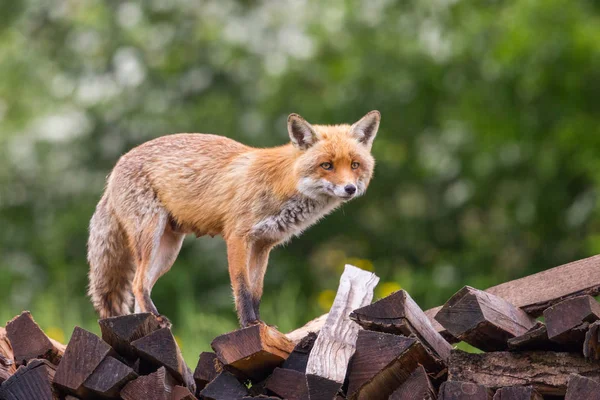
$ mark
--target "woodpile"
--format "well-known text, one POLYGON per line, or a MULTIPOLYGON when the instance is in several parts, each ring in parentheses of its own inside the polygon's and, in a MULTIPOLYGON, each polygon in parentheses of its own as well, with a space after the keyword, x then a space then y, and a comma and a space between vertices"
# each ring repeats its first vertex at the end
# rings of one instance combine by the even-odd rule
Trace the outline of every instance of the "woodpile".
POLYGON ((512 400, 531 399, 600 399, 600 305, 594 297, 600 293, 600 255, 481 291, 466 285, 441 307, 424 312, 404 289, 372 304, 373 290, 379 279, 374 274, 346 265, 333 306, 328 314, 287 335, 265 325, 255 325, 218 336, 211 344, 214 352, 201 352, 194 372, 186 365, 170 328, 162 328, 152 314, 137 314, 100 320, 101 338, 76 326, 67 347, 48 338, 27 311, 16 317, 0 330, 0 400, 105 399, 146 400, 239 399, 262 398, 299 400, 376 399, 512 400), (482 351, 470 354, 456 349, 450 343, 465 342, 482 351))

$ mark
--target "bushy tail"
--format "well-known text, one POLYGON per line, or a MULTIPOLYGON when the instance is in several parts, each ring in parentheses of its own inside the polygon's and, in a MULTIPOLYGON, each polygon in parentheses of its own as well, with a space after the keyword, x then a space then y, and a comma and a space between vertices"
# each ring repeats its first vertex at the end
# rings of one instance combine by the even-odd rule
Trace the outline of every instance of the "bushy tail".
POLYGON ((89 288, 88 293, 95 307, 101 318, 130 314, 132 301, 131 284, 135 270, 128 246, 126 236, 109 204, 106 192, 98 204, 90 223, 88 244, 89 280, 89 288))

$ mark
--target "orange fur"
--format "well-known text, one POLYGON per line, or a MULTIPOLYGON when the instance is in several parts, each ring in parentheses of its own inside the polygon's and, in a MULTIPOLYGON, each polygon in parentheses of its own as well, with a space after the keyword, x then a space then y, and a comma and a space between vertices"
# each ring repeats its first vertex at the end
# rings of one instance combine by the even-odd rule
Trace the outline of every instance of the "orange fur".
POLYGON ((370 150, 379 125, 379 112, 371 112, 354 125, 314 126, 293 113, 288 120, 288 129, 292 143, 280 147, 263 149, 252 148, 224 137, 207 134, 177 134, 161 137, 140 145, 121 157, 108 179, 104 195, 92 219, 88 244, 88 258, 90 265, 90 295, 101 316, 119 315, 129 311, 131 304, 130 290, 134 294, 136 311, 159 313, 150 299, 150 292, 157 279, 169 270, 175 260, 185 234, 208 235, 222 235, 227 243, 229 269, 240 323, 244 326, 259 320, 258 310, 269 253, 274 246, 291 238, 345 201, 365 192, 372 175, 374 163, 370 150))

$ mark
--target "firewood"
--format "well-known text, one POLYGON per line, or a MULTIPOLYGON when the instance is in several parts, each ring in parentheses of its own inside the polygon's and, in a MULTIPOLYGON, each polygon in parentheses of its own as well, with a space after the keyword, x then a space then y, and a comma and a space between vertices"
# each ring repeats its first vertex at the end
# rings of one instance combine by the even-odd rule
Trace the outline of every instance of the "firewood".
POLYGON ((119 392, 127 382, 137 378, 138 376, 131 368, 111 356, 107 356, 86 380, 83 385, 84 388, 95 394, 104 398, 119 398, 119 392))
POLYGON ((592 296, 586 295, 565 300, 543 311, 549 339, 556 342, 569 344, 573 343, 579 345, 584 340, 587 329, 590 323, 600 319, 600 305, 592 296))
POLYGON ((136 353, 131 344, 134 341, 142 338, 159 329, 160 325, 156 316, 150 313, 139 313, 102 319, 98 321, 102 334, 102 339, 110 345, 121 355, 126 358, 136 360, 136 353))
POLYGON ((71 394, 80 395, 85 392, 83 384, 100 364, 108 355, 115 355, 114 350, 105 342, 97 336, 79 327, 75 327, 71 337, 55 375, 54 380, 54 385, 71 394))
POLYGON ((351 399, 385 399, 410 377, 413 371, 421 364, 427 369, 438 370, 443 367, 435 366, 435 361, 418 339, 405 337, 386 333, 363 330, 359 332, 356 344, 356 350, 349 367, 347 396, 351 399))
POLYGON ((569 350, 569 347, 549 340, 546 325, 538 321, 531 329, 524 334, 513 338, 508 339, 508 348, 512 351, 531 351, 535 350, 546 351, 556 351, 560 352, 569 350))
POLYGON ((241 398, 248 395, 248 391, 244 385, 242 385, 234 375, 226 371, 222 371, 219 375, 206 386, 200 393, 200 398, 207 400, 228 400, 241 398))
POLYGON ((485 386, 469 382, 452 381, 448 381, 441 384, 439 395, 439 400, 492 400, 493 392, 485 387, 485 386))
POLYGON ((22 366, 7 380, 2 385, 0 389, 0 399, 7 400, 23 400, 27 399, 44 400, 52 400, 56 398, 52 390, 52 381, 55 374, 55 366, 46 360, 35 359, 29 361, 28 366, 22 366))
POLYGON ((538 392, 531 386, 514 386, 510 387, 501 388, 494 394, 493 400, 543 400, 542 395, 538 392))
POLYGON ((222 364, 218 360, 215 353, 209 352, 202 352, 199 357, 199 360, 193 376, 196 383, 196 389, 199 393, 206 385, 216 377, 222 368, 222 364))
POLYGON ((524 312, 501 298, 468 286, 465 286, 446 303, 435 318, 455 337, 485 351, 503 350, 507 348, 507 339, 524 334, 536 324, 535 319, 529 316, 524 312))
POLYGON ((315 341, 317 337, 316 333, 310 331, 294 348, 294 349, 287 359, 285 360, 281 366, 281 368, 290 369, 295 370, 304 374, 306 372, 306 368, 308 361, 309 356, 312 349, 315 341))
POLYGON ((144 400, 148 399, 157 400, 171 400, 173 389, 176 384, 176 380, 168 373, 165 367, 161 367, 155 372, 145 376, 141 376, 134 380, 127 383, 120 393, 123 400, 144 400))
POLYGON ((264 379, 272 370, 283 362, 293 350, 293 344, 281 333, 275 329, 264 324, 259 324, 240 329, 217 337, 210 343, 219 360, 232 372, 257 381, 264 379))
POLYGON ((196 400, 196 398, 190 391, 187 387, 181 386, 175 386, 173 389, 172 395, 170 399, 171 400, 196 400))
POLYGON ((19 365, 27 362, 32 359, 41 358, 46 359, 56 365, 60 362, 65 350, 65 346, 49 338, 41 329, 33 319, 29 311, 24 311, 18 316, 9 321, 6 327, 6 332, 13 349, 15 362, 19 365))
POLYGON ((404 383, 390 395, 389 400, 434 400, 437 398, 435 389, 433 388, 426 371, 420 364, 404 383))
POLYGON ((600 360, 600 321, 596 321, 590 325, 586 333, 583 348, 583 353, 586 359, 593 360, 600 360))
POLYGON ((522 385, 533 386, 541 395, 553 395, 564 396, 565 394, 569 377, 572 373, 584 375, 594 379, 600 379, 600 369, 597 364, 587 362, 583 356, 577 354, 552 352, 524 352, 520 353, 502 352, 475 354, 454 350, 451 355, 448 365, 448 379, 452 381, 464 381, 482 384, 491 389, 497 389, 502 387, 522 385))
POLYGON ((288 400, 301 400, 308 399, 308 390, 305 373, 290 369, 276 368, 266 381, 265 388, 268 392, 288 400))
POLYGON ((5 328, 0 327, 0 384, 5 381, 16 372, 16 366, 14 360, 14 355, 12 347, 10 342, 8 339, 5 328))
POLYGON ((156 367, 164 366, 167 370, 179 383, 183 383, 191 389, 195 391, 195 385, 192 374, 185 362, 176 341, 169 328, 162 328, 130 343, 136 350, 140 358, 144 361, 156 367))
POLYGON ((418 337, 424 345, 430 349, 436 358, 440 360, 447 360, 450 355, 452 347, 433 327, 430 321, 421 309, 405 290, 400 290, 374 303, 353 311, 350 315, 350 318, 358 323, 366 329, 370 330, 403 335, 407 336, 414 335, 418 337))
POLYGON ((599 382, 580 375, 572 374, 569 379, 565 400, 600 400, 600 384, 599 382))
POLYGON ((320 331, 309 357, 306 369, 310 400, 321 399, 331 400, 344 381, 349 361, 355 350, 355 344, 358 336, 359 326, 348 318, 351 311, 371 303, 374 289, 380 279, 374 274, 346 264, 344 272, 341 277, 337 293, 325 324, 320 331), (327 389, 331 392, 323 392, 327 389))

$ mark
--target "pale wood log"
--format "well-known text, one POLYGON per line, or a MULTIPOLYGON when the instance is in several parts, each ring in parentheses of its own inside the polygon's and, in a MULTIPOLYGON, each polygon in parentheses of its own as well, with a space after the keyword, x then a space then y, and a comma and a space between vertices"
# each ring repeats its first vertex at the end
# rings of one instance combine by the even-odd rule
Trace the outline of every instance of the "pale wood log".
POLYGON ((0 327, 0 384, 10 378, 16 371, 16 366, 14 360, 14 355, 12 347, 10 342, 7 336, 5 328, 0 327))

